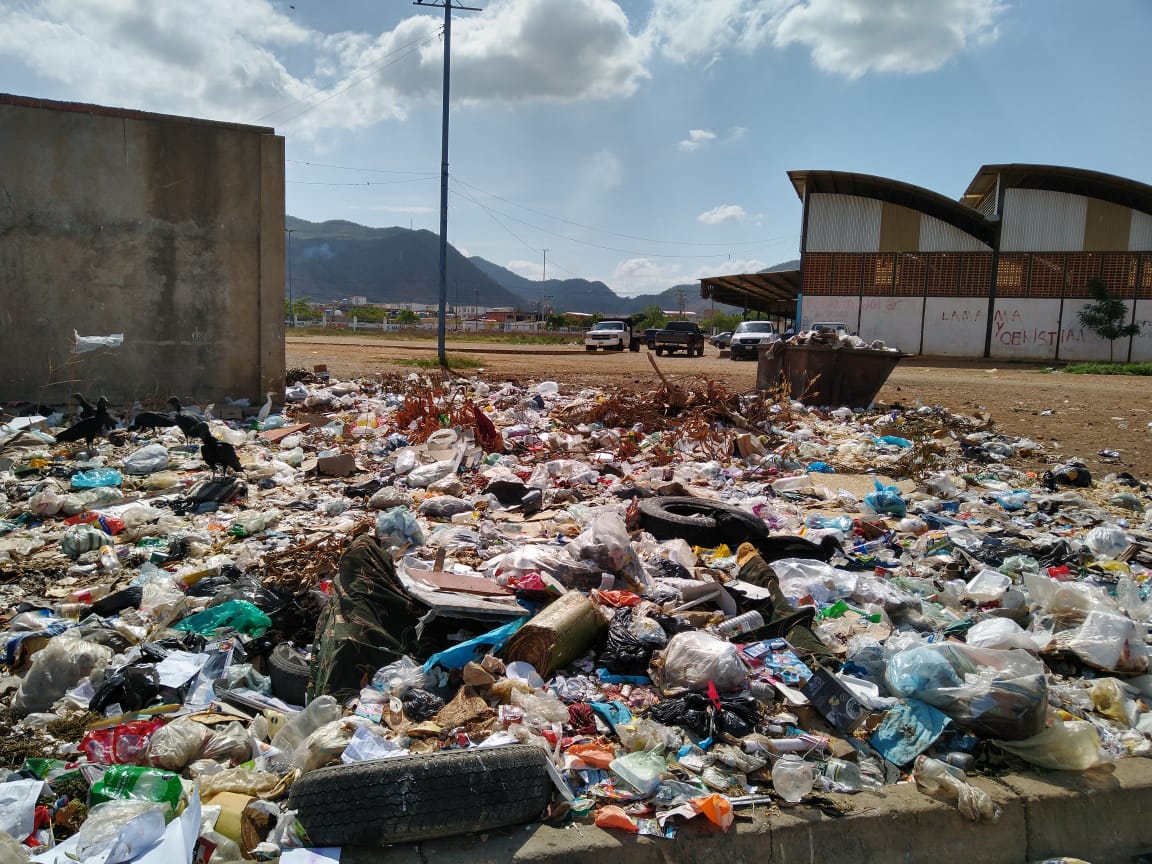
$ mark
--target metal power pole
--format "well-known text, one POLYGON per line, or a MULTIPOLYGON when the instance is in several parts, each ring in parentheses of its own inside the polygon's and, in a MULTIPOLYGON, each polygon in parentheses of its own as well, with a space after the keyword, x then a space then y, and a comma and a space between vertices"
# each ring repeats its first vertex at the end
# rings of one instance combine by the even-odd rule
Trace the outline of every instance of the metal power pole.
POLYGON ((292 328, 296 328, 296 312, 294 302, 292 279, 292 254, 291 245, 292 235, 296 229, 285 228, 287 235, 287 257, 288 279, 289 313, 290 323, 292 328))
POLYGON ((447 254, 449 119, 450 90, 451 14, 453 9, 472 11, 483 11, 479 8, 453 4, 451 0, 445 0, 441 3, 415 0, 414 5, 444 8, 444 51, 443 74, 441 192, 440 237, 439 254, 439 274, 437 343, 438 359, 442 368, 447 368, 445 343, 447 292, 446 266, 447 254))

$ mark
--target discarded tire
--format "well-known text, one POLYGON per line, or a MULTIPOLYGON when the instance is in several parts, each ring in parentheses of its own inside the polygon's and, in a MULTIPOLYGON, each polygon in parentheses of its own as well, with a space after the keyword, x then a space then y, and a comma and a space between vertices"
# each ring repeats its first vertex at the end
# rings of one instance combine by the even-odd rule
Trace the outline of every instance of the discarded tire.
POLYGON ((737 507, 703 499, 688 497, 658 497, 640 501, 640 525, 658 539, 670 539, 681 538, 693 545, 713 547, 722 543, 737 544, 769 536, 767 526, 757 517, 737 507))
POLYGON ((289 704, 301 706, 306 704, 305 693, 309 677, 309 665, 304 655, 289 643, 281 643, 274 648, 268 657, 268 671, 273 694, 289 704))
POLYGON ((540 816, 551 799, 553 787, 546 768, 546 755, 534 745, 515 745, 505 747, 448 751, 323 768, 304 775, 292 786, 289 802, 314 846, 333 846, 407 842, 481 831, 532 821, 540 816))

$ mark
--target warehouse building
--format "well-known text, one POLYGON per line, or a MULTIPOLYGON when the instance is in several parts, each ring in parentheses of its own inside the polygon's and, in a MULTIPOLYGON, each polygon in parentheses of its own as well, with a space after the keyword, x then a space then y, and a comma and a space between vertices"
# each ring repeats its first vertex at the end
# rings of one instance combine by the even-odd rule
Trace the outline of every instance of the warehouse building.
POLYGON ((892 179, 838 171, 791 171, 788 175, 803 204, 800 272, 791 274, 753 274, 702 280, 702 294, 724 302, 742 302, 756 309, 769 302, 778 311, 792 285, 801 327, 823 320, 844 321, 864 339, 878 339, 914 354, 1051 361, 1108 360, 1110 344, 1079 324, 1078 313, 1090 301, 1089 279, 1102 278, 1112 296, 1123 300, 1142 333, 1111 345, 1116 360, 1152 361, 1152 186, 1095 171, 1039 165, 983 165, 959 200, 892 179))

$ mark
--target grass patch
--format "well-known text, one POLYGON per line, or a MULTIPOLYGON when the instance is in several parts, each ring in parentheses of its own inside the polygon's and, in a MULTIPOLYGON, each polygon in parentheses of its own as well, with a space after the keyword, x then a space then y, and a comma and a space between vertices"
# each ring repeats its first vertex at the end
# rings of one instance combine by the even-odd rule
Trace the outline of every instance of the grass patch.
POLYGON ((1063 371, 1070 374, 1126 375, 1135 376, 1152 376, 1152 362, 1132 363, 1085 362, 1081 363, 1070 364, 1064 367, 1063 371))
MULTIPOLYGON (((440 369, 438 357, 420 357, 401 359, 392 361, 394 365, 409 366, 425 369, 440 369)), ((451 356, 446 358, 449 369, 473 369, 482 368, 485 364, 479 360, 466 356, 451 356)))

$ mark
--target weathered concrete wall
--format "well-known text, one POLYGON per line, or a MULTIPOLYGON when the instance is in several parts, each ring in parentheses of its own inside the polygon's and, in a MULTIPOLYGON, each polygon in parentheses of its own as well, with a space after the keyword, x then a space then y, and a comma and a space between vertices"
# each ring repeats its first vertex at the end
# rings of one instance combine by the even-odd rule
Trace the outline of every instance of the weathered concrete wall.
POLYGON ((61 403, 71 391, 108 396, 116 405, 137 400, 155 404, 174 394, 207 401, 241 397, 262 400, 264 391, 283 387, 284 219, 284 142, 269 129, 0 96, 0 399, 61 403), (75 355, 71 352, 74 331, 82 335, 125 334, 121 349, 75 355))

